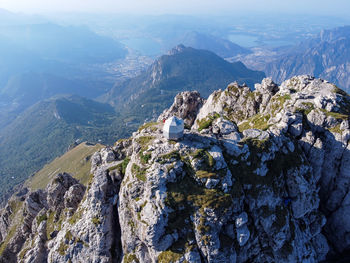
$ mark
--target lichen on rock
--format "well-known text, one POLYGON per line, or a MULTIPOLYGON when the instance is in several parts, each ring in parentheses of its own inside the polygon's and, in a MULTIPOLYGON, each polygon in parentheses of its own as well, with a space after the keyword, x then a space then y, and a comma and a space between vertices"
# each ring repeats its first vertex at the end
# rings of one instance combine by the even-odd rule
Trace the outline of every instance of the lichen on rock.
POLYGON ((0 218, 1 257, 20 262, 148 262, 320 262, 330 255, 338 255, 350 248, 349 233, 350 195, 349 96, 329 83, 309 76, 298 76, 286 81, 279 86, 266 78, 251 91, 248 87, 232 83, 226 89, 214 92, 207 100, 201 99, 197 92, 182 93, 177 96, 173 105, 159 117, 159 122, 145 124, 128 139, 120 140, 112 147, 104 148, 93 155, 90 182, 86 188, 67 174, 57 175, 45 190, 26 193, 10 200, 8 205, 2 210, 0 218), (166 140, 162 134, 162 120, 171 115, 184 118, 188 126, 181 141, 166 140))

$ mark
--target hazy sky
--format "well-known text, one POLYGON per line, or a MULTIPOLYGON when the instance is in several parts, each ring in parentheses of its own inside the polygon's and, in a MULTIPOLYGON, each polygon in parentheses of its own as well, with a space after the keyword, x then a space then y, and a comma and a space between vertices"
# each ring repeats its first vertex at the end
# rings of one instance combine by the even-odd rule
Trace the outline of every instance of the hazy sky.
POLYGON ((233 16, 237 12, 250 11, 289 13, 308 14, 348 15, 350 12, 350 0, 0 0, 0 8, 16 11, 33 13, 70 11, 91 12, 139 13, 156 14, 168 13, 181 14, 205 14, 232 13, 233 16))

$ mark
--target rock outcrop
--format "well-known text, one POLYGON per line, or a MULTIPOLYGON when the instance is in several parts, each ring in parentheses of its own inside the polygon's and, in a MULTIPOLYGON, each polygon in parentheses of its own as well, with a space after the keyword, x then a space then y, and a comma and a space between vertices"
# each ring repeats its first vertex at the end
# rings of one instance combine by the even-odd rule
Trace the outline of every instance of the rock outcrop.
POLYGON ((175 116, 183 119, 187 127, 191 127, 193 124, 199 110, 202 106, 205 100, 201 98, 199 92, 195 91, 191 92, 187 91, 179 93, 175 98, 174 102, 171 107, 163 112, 158 118, 158 122, 162 122, 162 121, 167 119, 172 116, 175 116))
POLYGON ((330 257, 335 257, 350 249, 349 231, 350 195, 350 130, 349 125, 350 97, 331 83, 308 76, 299 76, 291 79, 278 86, 269 79, 264 79, 252 92, 247 87, 232 83, 224 90, 215 91, 205 102, 195 92, 181 93, 176 97, 173 105, 160 116, 159 120, 174 115, 184 118, 189 126, 181 141, 169 141, 162 136, 162 122, 145 124, 128 139, 118 141, 115 146, 102 149, 91 157, 92 164, 90 181, 86 188, 67 174, 58 175, 45 190, 30 192, 12 198, 0 217, 0 237, 2 241, 2 262, 214 262, 320 262, 330 257), (13 228, 22 229, 15 234, 13 228))

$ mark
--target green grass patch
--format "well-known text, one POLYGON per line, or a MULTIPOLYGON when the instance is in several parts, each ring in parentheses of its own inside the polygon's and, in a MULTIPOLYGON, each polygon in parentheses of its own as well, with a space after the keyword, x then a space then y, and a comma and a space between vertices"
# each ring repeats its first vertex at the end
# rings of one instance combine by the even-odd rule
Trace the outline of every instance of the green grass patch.
POLYGON ((215 170, 215 167, 216 161, 208 151, 204 149, 199 149, 189 155, 196 159, 198 159, 202 161, 198 170, 194 172, 195 176, 199 178, 219 178, 226 175, 227 169, 215 170))
POLYGON ((244 138, 240 143, 247 144, 249 148, 251 153, 254 155, 258 154, 256 153, 261 153, 266 152, 268 151, 271 145, 271 143, 269 139, 260 140, 256 138, 244 138))
POLYGON ((123 176, 124 175, 125 175, 126 170, 127 166, 130 161, 130 158, 128 157, 126 157, 122 162, 117 165, 113 166, 109 168, 108 169, 109 172, 111 172, 115 170, 119 170, 123 176))
POLYGON ((121 164, 121 171, 123 175, 125 175, 127 166, 129 164, 130 160, 130 158, 128 157, 126 157, 121 164))
POLYGON ((65 239, 69 241, 73 240, 73 236, 71 232, 68 230, 65 235, 65 239))
POLYGON ((202 170, 198 170, 197 172, 196 170, 196 176, 199 178, 217 178, 217 174, 215 173, 202 170))
POLYGON ((141 146, 142 150, 146 150, 146 147, 156 138, 153 136, 142 136, 136 139, 137 143, 139 143, 141 146))
POLYGON ((238 163, 233 165, 230 161, 233 157, 224 154, 225 159, 233 176, 241 186, 234 186, 238 190, 244 185, 249 185, 253 186, 245 191, 245 192, 255 198, 259 198, 260 189, 264 189, 264 185, 270 187, 274 190, 276 194, 280 194, 281 188, 280 190, 279 182, 284 179, 284 174, 292 167, 298 167, 303 164, 302 156, 302 152, 296 147, 295 151, 285 154, 281 151, 276 153, 276 157, 272 160, 266 162, 266 164, 268 171, 265 176, 260 176, 255 173, 256 169, 260 168, 261 162, 261 157, 264 152, 268 152, 272 142, 268 140, 264 140, 248 139, 241 142, 248 145, 250 154, 247 160, 238 160, 238 163))
MULTIPOLYGON (((190 167, 187 167, 187 171, 185 176, 177 182, 167 184, 167 196, 164 203, 175 211, 169 214, 167 230, 166 228, 167 233, 172 233, 176 228, 180 231, 189 226, 186 220, 191 222, 190 217, 194 215, 198 210, 202 215, 205 208, 210 208, 216 210, 219 214, 225 212, 232 203, 232 199, 230 194, 227 194, 218 189, 207 189, 203 186, 198 185, 192 176, 192 172, 190 167)), ((204 220, 205 216, 204 214, 199 228, 204 229, 206 228, 204 220)))
POLYGON ((230 121, 236 122, 237 123, 244 120, 246 117, 243 111, 241 110, 235 110, 227 105, 224 108, 225 115, 224 118, 230 121))
POLYGON ((158 263, 174 263, 178 261, 183 255, 180 253, 174 252, 170 250, 165 251, 161 252, 159 256, 158 257, 158 263))
POLYGON ((143 154, 145 153, 141 151, 139 155, 141 163, 146 164, 148 164, 149 161, 152 157, 151 153, 149 153, 143 154))
POLYGON ((141 181, 145 182, 146 180, 146 169, 142 168, 135 164, 133 164, 131 168, 132 173, 141 181))
POLYGON ((340 128, 340 124, 339 124, 334 127, 328 129, 330 132, 335 133, 342 134, 342 130, 340 128))
POLYGON ((320 109, 327 117, 330 116, 338 120, 347 120, 349 117, 349 115, 339 113, 335 112, 331 112, 324 109, 320 109))
POLYGON ((160 160, 159 163, 164 164, 171 160, 180 160, 181 158, 181 157, 178 151, 177 152, 176 150, 171 152, 160 156, 160 160))
POLYGON ((271 126, 268 124, 269 118, 270 120, 270 115, 266 115, 256 114, 247 120, 241 123, 240 124, 238 127, 239 131, 242 132, 245 130, 249 129, 253 129, 266 130, 271 126))
POLYGON ((285 102, 291 99, 291 96, 288 94, 282 96, 280 95, 276 95, 273 97, 272 98, 270 102, 271 108, 271 113, 273 116, 284 107, 285 102))
POLYGON ((239 87, 238 87, 235 85, 231 85, 227 87, 227 91, 235 94, 239 92, 240 91, 239 87))
POLYGON ((198 159, 203 160, 201 167, 201 170, 212 171, 216 163, 215 160, 210 154, 207 150, 203 149, 199 149, 197 150, 190 155, 195 159, 198 159))
POLYGON ((22 214, 23 202, 22 202, 18 200, 10 200, 9 203, 12 212, 9 218, 9 223, 12 225, 9 227, 8 234, 3 239, 1 243, 0 244, 0 256, 1 256, 11 240, 17 232, 19 226, 23 223, 23 219, 24 219, 22 214))
POLYGON ((135 226, 136 228, 134 221, 133 220, 129 220, 128 223, 129 227, 130 226, 132 234, 134 235, 135 233, 135 226))
POLYGON ((63 242, 61 242, 59 247, 57 251, 61 256, 64 256, 65 255, 68 248, 69 248, 68 244, 66 244, 63 242))
POLYGON ((12 212, 10 216, 10 220, 12 221, 16 218, 15 217, 20 210, 21 210, 23 206, 23 202, 22 202, 18 200, 10 200, 8 203, 11 209, 11 213, 12 212))
POLYGON ((211 126, 213 121, 221 116, 217 113, 212 113, 214 114, 209 115, 206 117, 200 120, 197 120, 198 127, 198 131, 203 131, 201 130, 206 129, 211 126))
POLYGON ((79 208, 72 216, 68 221, 71 225, 73 225, 82 217, 83 213, 84 210, 81 208, 79 208))
POLYGON ((309 102, 303 102, 302 104, 301 102, 301 107, 297 108, 296 107, 296 111, 303 113, 306 116, 307 115, 315 108, 313 103, 309 102))
POLYGON ((91 221, 92 221, 92 222, 96 227, 101 224, 101 222, 100 218, 97 217, 93 217, 91 221))
POLYGON ((152 131, 156 131, 157 129, 157 127, 153 127, 159 124, 156 122, 148 122, 150 123, 146 123, 139 128, 138 130, 139 132, 147 128, 152 127, 151 130, 152 131))
POLYGON ((217 103, 220 97, 222 92, 217 91, 214 95, 213 97, 213 101, 216 103, 217 103))
POLYGON ((50 240, 51 238, 50 234, 55 230, 55 222, 54 224, 55 213, 51 211, 50 213, 49 211, 49 217, 48 215, 47 222, 46 231, 47 239, 50 240))
POLYGON ((37 216, 37 223, 39 226, 41 222, 47 220, 48 218, 46 214, 46 213, 40 216, 37 216))
POLYGON ((104 147, 103 145, 99 144, 93 146, 82 143, 76 147, 66 153, 60 157, 57 158, 50 163, 45 166, 24 184, 33 190, 44 189, 56 174, 65 172, 71 174, 75 178, 79 180, 82 184, 87 185, 89 178, 91 166, 90 156, 97 151, 104 147))
POLYGON ((131 253, 129 254, 127 254, 124 256, 123 263, 131 263, 135 262, 138 263, 140 262, 135 254, 131 253))
POLYGON ((51 238, 51 233, 55 231, 60 231, 61 229, 62 223, 64 219, 64 216, 62 211, 61 214, 59 218, 57 220, 56 217, 56 213, 53 211, 49 211, 48 213, 46 230, 47 238, 49 241, 51 238))
POLYGON ((203 149, 197 149, 197 150, 190 154, 193 158, 201 158, 204 154, 205 150, 203 149))
POLYGON ((18 256, 18 257, 20 260, 20 262, 23 262, 24 258, 26 254, 31 248, 32 247, 28 246, 24 248, 22 248, 22 249, 18 256))
POLYGON ((141 163, 145 164, 149 163, 148 162, 151 158, 151 154, 149 153, 144 154, 143 152, 147 150, 147 146, 156 138, 152 136, 143 136, 136 139, 136 140, 140 145, 141 147, 139 155, 141 163))
POLYGON ((0 251, 0 256, 2 256, 9 243, 14 236, 17 232, 17 227, 18 229, 19 225, 16 225, 16 224, 12 226, 9 230, 7 235, 3 241, 1 242, 0 251))

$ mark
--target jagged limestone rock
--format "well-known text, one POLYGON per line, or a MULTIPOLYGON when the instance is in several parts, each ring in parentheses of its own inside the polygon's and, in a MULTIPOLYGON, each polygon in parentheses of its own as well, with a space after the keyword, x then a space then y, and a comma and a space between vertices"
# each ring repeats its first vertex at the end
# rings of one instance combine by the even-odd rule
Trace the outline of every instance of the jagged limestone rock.
POLYGON ((199 109, 201 108, 205 100, 201 98, 199 92, 195 91, 187 91, 179 93, 175 98, 174 102, 171 107, 163 112, 158 118, 158 122, 161 122, 173 116, 183 119, 187 127, 191 127, 195 119, 199 109))
POLYGON ((92 156, 91 176, 89 185, 86 189, 67 174, 58 175, 46 190, 26 193, 21 198, 11 199, 0 215, 0 232, 4 250, 2 257, 11 262, 107 262, 280 262, 320 262, 330 254, 335 255, 350 248, 349 232, 350 196, 349 96, 330 83, 307 76, 299 76, 286 81, 279 87, 267 78, 252 91, 236 83, 230 84, 226 90, 214 92, 200 109, 189 110, 188 104, 184 109, 175 98, 174 106, 163 114, 180 113, 194 121, 191 130, 185 130, 183 139, 177 142, 165 139, 162 134, 162 122, 145 124, 128 139, 119 141, 112 147, 103 149, 92 156), (13 227, 20 228, 20 232, 11 237, 13 227))

